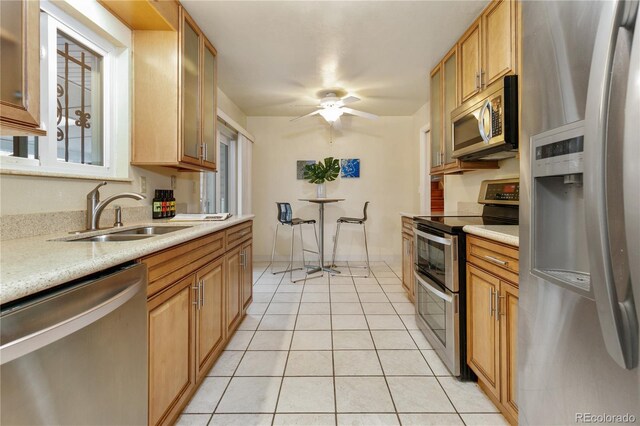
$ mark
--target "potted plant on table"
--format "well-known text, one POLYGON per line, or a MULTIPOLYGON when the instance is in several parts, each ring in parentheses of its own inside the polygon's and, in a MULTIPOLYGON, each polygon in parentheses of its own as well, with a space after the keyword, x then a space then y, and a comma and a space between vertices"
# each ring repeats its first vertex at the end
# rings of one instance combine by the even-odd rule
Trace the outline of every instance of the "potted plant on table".
POLYGON ((334 181, 338 176, 340 169, 339 160, 332 157, 327 157, 322 161, 317 162, 319 163, 306 165, 304 171, 304 178, 308 180, 311 183, 317 185, 317 198, 323 198, 326 196, 325 187, 325 182, 334 181))

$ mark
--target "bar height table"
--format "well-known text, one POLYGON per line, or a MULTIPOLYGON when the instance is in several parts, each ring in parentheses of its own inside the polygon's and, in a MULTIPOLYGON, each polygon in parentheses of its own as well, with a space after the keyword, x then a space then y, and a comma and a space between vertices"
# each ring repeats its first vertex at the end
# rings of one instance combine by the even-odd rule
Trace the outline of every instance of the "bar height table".
POLYGON ((319 272, 327 272, 336 274, 341 272, 331 268, 332 265, 325 265, 324 260, 324 208, 325 204, 343 201, 346 199, 340 198, 303 198, 298 201, 305 201, 318 204, 319 208, 319 235, 320 257, 320 267, 313 269, 307 271, 307 275, 319 272))

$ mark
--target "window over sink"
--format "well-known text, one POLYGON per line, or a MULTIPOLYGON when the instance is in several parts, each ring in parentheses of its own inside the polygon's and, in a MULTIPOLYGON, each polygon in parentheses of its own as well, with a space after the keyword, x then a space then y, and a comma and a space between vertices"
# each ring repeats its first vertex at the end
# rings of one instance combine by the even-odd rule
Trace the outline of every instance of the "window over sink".
POLYGON ((47 136, 0 136, 0 167, 11 172, 79 176, 120 179, 127 179, 130 154, 130 62, 131 32, 106 10, 92 2, 69 3, 64 11, 51 1, 40 0, 40 75, 41 127, 47 131, 47 136))

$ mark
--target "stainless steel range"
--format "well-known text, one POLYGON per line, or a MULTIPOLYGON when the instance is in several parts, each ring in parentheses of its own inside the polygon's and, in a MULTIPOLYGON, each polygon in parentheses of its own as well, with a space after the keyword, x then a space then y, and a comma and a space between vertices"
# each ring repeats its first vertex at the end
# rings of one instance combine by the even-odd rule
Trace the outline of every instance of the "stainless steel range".
POLYGON ((493 225, 518 224, 519 185, 518 178, 483 181, 478 202, 484 205, 482 216, 422 216, 414 217, 414 272, 416 280, 416 295, 415 299, 417 322, 424 335, 452 374, 466 380, 476 378, 466 363, 466 238, 462 228, 467 225, 493 225))

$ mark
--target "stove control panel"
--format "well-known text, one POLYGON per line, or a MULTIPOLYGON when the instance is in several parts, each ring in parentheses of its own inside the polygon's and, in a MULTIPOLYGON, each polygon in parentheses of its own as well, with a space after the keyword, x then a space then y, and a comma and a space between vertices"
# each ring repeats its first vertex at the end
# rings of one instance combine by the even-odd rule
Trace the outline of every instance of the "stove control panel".
POLYGON ((512 178, 511 179, 489 180, 482 181, 478 202, 481 204, 519 205, 519 178, 512 178))

